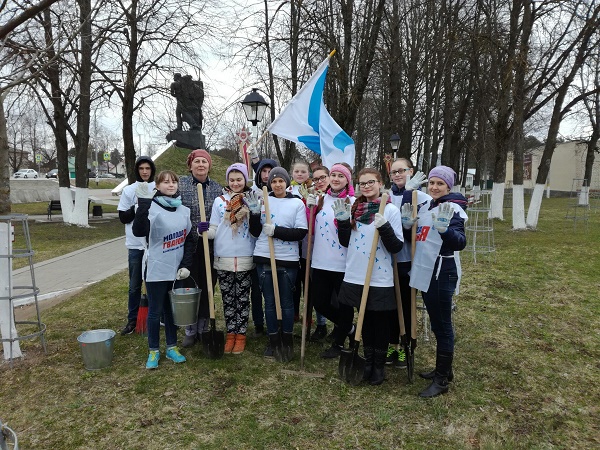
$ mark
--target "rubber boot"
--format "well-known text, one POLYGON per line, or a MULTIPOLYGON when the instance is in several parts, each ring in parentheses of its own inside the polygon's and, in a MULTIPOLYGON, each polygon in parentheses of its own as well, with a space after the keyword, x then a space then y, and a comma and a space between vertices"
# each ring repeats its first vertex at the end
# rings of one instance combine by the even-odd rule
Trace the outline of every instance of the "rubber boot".
POLYGON ((281 339, 279 335, 279 333, 271 333, 273 334, 269 334, 269 338, 270 346, 273 352, 273 357, 279 362, 281 362, 283 357, 282 352, 282 344, 281 339))
POLYGON ((373 370, 374 348, 372 347, 364 347, 363 350, 365 361, 365 365, 363 373, 363 381, 369 382, 371 378, 373 370))
POLYGON ((236 336, 234 333, 227 333, 226 338, 226 340, 224 348, 224 353, 228 354, 231 353, 235 344, 236 336))
POLYGON ((385 378, 385 363, 387 355, 387 348, 380 349, 374 349, 373 367, 372 376, 371 374, 370 383, 372 385, 378 385, 382 384, 385 378))
MULTIPOLYGON (((433 380, 434 377, 436 372, 436 370, 434 369, 428 372, 424 372, 419 374, 420 377, 425 379, 432 380, 433 380)), ((451 382, 453 381, 453 370, 451 369, 449 374, 448 377, 448 381, 451 382)))
POLYGON ((429 398, 437 396, 448 392, 448 384, 449 382, 448 377, 452 370, 453 353, 438 351, 436 358, 436 367, 434 376, 431 384, 423 391, 419 395, 420 397, 429 398))

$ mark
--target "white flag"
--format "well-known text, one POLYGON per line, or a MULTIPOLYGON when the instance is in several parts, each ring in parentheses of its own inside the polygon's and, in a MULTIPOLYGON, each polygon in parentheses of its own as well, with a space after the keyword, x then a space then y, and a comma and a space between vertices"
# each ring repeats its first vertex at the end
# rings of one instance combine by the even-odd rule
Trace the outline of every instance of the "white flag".
POLYGON ((354 167, 355 149, 354 141, 333 119, 328 112, 323 101, 323 92, 327 73, 332 52, 321 64, 309 80, 304 84, 300 90, 290 101, 279 115, 271 124, 267 130, 275 135, 305 146, 312 151, 320 155, 324 166, 330 168, 336 163, 345 162, 354 167))

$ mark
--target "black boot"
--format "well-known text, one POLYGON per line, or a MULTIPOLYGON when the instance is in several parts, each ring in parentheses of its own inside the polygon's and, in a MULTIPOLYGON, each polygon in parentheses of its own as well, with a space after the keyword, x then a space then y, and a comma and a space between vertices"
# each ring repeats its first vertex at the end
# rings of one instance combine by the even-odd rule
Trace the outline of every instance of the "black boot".
POLYGON ((429 387, 420 393, 419 396, 425 398, 431 398, 448 392, 449 375, 452 370, 453 353, 438 351, 436 358, 436 365, 435 374, 432 382, 429 387))
POLYGON ((269 344, 272 351, 273 357, 279 362, 283 361, 281 336, 280 338, 279 333, 273 333, 269 335, 269 344))
POLYGON ((364 347, 363 350, 365 361, 365 365, 363 373, 363 381, 369 382, 371 378, 373 370, 374 354, 374 347, 364 347))
MULTIPOLYGON (((424 372, 419 374, 420 377, 425 379, 432 380, 433 380, 436 371, 434 369, 428 372, 424 372)), ((448 377, 448 381, 451 382, 453 381, 453 370, 451 369, 449 374, 448 377)))
POLYGON ((283 338, 282 345, 283 343, 282 362, 292 361, 294 355, 293 344, 293 333, 283 332, 283 338))
POLYGON ((370 381, 370 385, 378 385, 382 384, 385 378, 385 364, 387 353, 387 348, 380 349, 375 349, 374 354, 373 369, 370 381))

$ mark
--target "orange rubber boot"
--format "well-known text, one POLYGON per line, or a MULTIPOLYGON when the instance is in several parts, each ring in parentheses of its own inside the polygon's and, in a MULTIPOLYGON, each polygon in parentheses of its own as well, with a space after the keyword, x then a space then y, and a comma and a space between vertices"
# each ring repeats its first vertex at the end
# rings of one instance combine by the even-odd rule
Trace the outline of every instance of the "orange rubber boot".
POLYGON ((228 333, 226 336, 226 340, 224 348, 224 353, 231 353, 234 347, 236 339, 236 335, 233 333, 228 333))
POLYGON ((240 354, 244 352, 246 341, 246 335, 237 334, 235 340, 235 344, 232 351, 232 354, 240 354))

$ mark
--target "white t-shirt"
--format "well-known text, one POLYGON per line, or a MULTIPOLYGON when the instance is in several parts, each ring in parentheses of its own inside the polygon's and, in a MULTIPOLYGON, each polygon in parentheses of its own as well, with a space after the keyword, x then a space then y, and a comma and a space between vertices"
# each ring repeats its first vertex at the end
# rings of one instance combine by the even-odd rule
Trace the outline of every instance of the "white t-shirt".
POLYGON ((250 257, 253 255, 256 239, 250 233, 248 219, 246 219, 238 227, 234 234, 232 230, 229 219, 225 219, 226 208, 231 197, 230 194, 224 194, 216 198, 213 204, 210 222, 212 224, 217 225, 216 235, 214 241, 214 253, 215 257, 250 257))
MULTIPOLYGON (((118 205, 118 211, 128 211, 133 206, 137 207, 136 189, 139 182, 137 181, 123 188, 118 205)), ((125 225, 125 233, 126 237, 125 242, 126 248, 131 249, 144 250, 145 246, 145 237, 137 237, 132 234, 132 222, 129 223, 125 225)), ((149 191, 152 191, 155 187, 155 182, 149 182, 148 187, 149 191)))
MULTIPOLYGON (((396 262, 411 262, 411 245, 405 245, 401 251, 396 254, 396 262)), ((418 208, 432 200, 432 198, 427 194, 417 189, 417 202, 418 208)), ((390 195, 390 198, 393 204, 400 210, 402 206, 403 195, 390 195)))
MULTIPOLYGON (((346 267, 346 260, 348 249, 339 243, 338 232, 332 207, 334 202, 337 198, 325 193, 323 200, 323 207, 315 216, 312 259, 311 267, 313 268, 337 272, 344 272, 346 267)), ((351 205, 355 202, 355 197, 349 197, 351 205)))
MULTIPOLYGON (((373 241, 374 233, 376 229, 373 223, 367 225, 357 222, 356 226, 356 230, 352 229, 346 262, 344 281, 353 284, 364 285, 371 248, 373 241)), ((394 260, 394 256, 389 253, 379 237, 375 258, 376 257, 370 282, 370 286, 379 287, 391 287, 394 285, 392 264, 394 260)), ((393 229, 396 236, 403 242, 403 238, 400 212, 397 207, 390 203, 386 205, 384 212, 384 216, 389 222, 393 229)))
MULTIPOLYGON (((272 224, 284 227, 306 229, 308 228, 306 214, 306 210, 303 202, 297 198, 277 198, 270 195, 268 198, 272 224)), ((275 237, 273 240, 275 249, 275 259, 286 261, 299 261, 299 248, 298 241, 284 241, 275 237)), ((254 256, 259 256, 269 258, 270 254, 268 238, 262 231, 257 240, 254 252, 254 256)), ((266 223, 264 206, 263 204, 261 215, 261 224, 266 223)))

